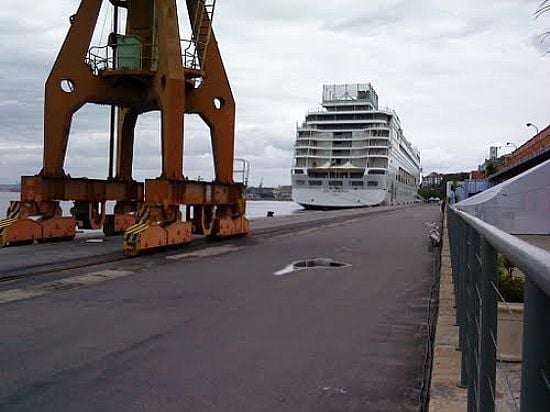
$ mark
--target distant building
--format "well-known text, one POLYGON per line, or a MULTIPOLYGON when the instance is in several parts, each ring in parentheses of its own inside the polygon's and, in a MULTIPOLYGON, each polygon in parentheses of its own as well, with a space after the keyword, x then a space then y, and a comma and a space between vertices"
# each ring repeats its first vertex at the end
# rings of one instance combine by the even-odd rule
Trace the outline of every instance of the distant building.
POLYGON ((499 166, 496 172, 489 176, 489 179, 496 182, 501 182, 517 175, 549 159, 550 159, 550 124, 534 136, 511 153, 503 157, 503 161, 499 166))
POLYGON ((274 188, 264 187, 246 187, 246 195, 247 199, 252 200, 275 200, 274 192, 274 188))
POLYGON ((486 178, 485 173, 483 170, 473 170, 475 171, 471 171, 469 177, 470 180, 475 180, 475 181, 479 180, 483 180, 486 178))
POLYGON ((433 172, 423 177, 421 186, 424 188, 428 188, 439 187, 445 175, 434 172, 433 172))
POLYGON ((510 153, 493 159, 492 147, 490 157, 480 166, 480 170, 484 170, 488 180, 496 184, 511 178, 545 161, 550 158, 550 126, 548 126, 533 137, 510 153))
POLYGON ((273 190, 273 194, 276 200, 280 200, 284 201, 288 200, 292 200, 292 186, 288 185, 282 185, 284 186, 279 186, 273 190))

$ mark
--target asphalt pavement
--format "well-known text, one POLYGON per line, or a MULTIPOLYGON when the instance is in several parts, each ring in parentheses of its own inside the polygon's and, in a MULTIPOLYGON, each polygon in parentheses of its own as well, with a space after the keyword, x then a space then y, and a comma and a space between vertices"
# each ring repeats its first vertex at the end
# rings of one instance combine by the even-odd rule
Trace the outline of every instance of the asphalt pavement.
POLYGON ((291 232, 217 242, 197 252, 178 251, 113 262, 71 273, 67 282, 42 285, 42 294, 27 295, 0 305, 0 410, 21 411, 418 411, 427 336, 427 308, 434 277, 435 252, 430 246, 425 222, 440 220, 439 207, 427 205, 356 216, 346 223, 325 223, 291 232), (299 259, 332 258, 351 266, 328 268, 309 268, 277 276, 273 274, 299 259))

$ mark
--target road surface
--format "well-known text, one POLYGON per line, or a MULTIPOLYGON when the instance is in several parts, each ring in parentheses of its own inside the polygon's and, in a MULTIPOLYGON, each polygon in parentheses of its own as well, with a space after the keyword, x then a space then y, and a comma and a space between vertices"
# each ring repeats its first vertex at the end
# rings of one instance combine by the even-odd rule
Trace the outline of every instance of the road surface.
POLYGON ((434 277, 435 253, 429 244, 425 221, 440 221, 439 207, 427 205, 349 217, 349 221, 331 224, 326 221, 311 227, 214 243, 195 251, 182 249, 69 270, 3 284, 0 299, 0 410, 90 411, 418 411, 427 338, 427 308, 434 277), (273 274, 296 260, 319 257, 331 258, 351 265, 347 267, 305 269, 278 276, 273 274))

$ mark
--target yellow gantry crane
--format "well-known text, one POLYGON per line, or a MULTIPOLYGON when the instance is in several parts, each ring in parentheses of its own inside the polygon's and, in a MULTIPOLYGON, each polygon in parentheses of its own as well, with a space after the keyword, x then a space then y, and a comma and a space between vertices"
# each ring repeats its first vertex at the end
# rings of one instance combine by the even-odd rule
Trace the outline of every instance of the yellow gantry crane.
POLYGON ((214 237, 242 235, 249 231, 249 224, 245 216, 245 199, 244 186, 233 181, 235 104, 211 23, 216 0, 187 0, 186 5, 193 37, 183 49, 180 37, 176 0, 108 0, 113 11, 115 24, 107 45, 91 45, 92 38, 104 0, 81 0, 78 10, 70 19, 70 28, 46 83, 44 110, 44 144, 43 167, 38 175, 21 177, 21 201, 11 202, 6 219, 0 221, 0 246, 73 239, 76 227, 91 229, 103 228, 105 234, 123 233, 124 252, 132 256, 145 249, 188 243, 194 233, 214 237), (64 166, 72 117, 86 103, 111 105, 111 136, 109 170, 107 179, 72 178, 65 173, 64 166), (139 115, 151 111, 161 111, 161 127, 162 174, 157 178, 138 182, 132 179, 132 170, 135 126, 139 115), (197 113, 210 129, 215 175, 215 181, 209 182, 188 180, 183 174, 184 146, 184 113, 197 113), (75 201, 70 216, 63 216, 59 202, 65 200, 75 201), (118 33, 119 9, 126 9, 125 33, 118 33), (105 201, 116 201, 113 214, 105 214, 105 201), (184 219, 179 209, 183 204, 185 212, 184 219))

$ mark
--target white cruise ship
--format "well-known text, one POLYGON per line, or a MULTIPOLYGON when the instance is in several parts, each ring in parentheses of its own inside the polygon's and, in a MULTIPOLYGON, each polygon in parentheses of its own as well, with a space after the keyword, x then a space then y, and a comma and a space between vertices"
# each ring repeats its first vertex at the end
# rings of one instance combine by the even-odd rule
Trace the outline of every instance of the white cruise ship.
POLYGON ((322 108, 308 112, 304 121, 297 129, 294 158, 291 174, 293 200, 307 209, 346 208, 410 203, 415 201, 420 180, 420 154, 404 137, 397 114, 392 110, 378 108, 378 96, 371 84, 323 85, 322 108))

